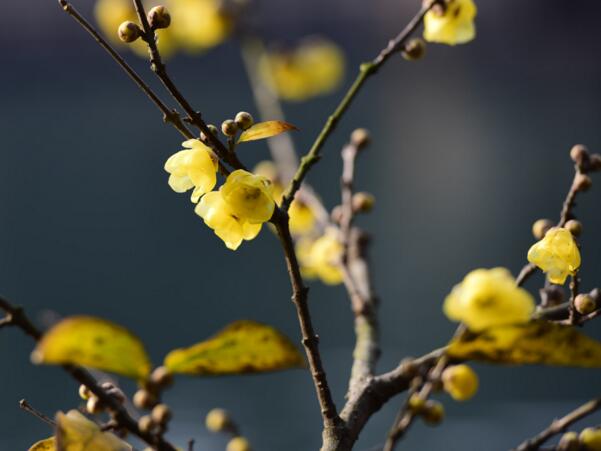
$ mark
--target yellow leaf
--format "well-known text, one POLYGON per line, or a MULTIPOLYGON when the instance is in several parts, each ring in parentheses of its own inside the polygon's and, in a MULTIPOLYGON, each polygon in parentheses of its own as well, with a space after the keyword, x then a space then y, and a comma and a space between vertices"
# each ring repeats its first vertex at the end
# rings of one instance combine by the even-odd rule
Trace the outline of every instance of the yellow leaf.
POLYGON ((468 332, 451 341, 447 352, 450 358, 464 360, 475 360, 509 364, 540 364, 556 366, 565 366, 595 368, 601 367, 601 343, 586 336, 573 327, 544 321, 533 321, 525 324, 495 327, 476 333, 468 332))
POLYGON ((291 124, 283 121, 273 120, 275 121, 269 121, 257 123, 246 130, 240 135, 238 142, 239 143, 269 138, 291 130, 298 130, 298 128, 291 124))
POLYGON ((187 348, 177 349, 169 353, 165 359, 165 366, 175 373, 198 375, 217 375, 236 374, 272 371, 304 366, 304 359, 290 340, 272 327, 252 321, 242 320, 233 323, 209 339, 187 348))
POLYGON ((132 447, 128 444, 113 434, 108 432, 102 432, 97 424, 88 419, 79 412, 75 410, 71 410, 66 414, 59 412, 56 417, 56 442, 58 451, 132 451, 132 447))
POLYGON ((63 320, 49 330, 43 337, 32 354, 32 361, 37 364, 74 364, 111 372, 140 380, 146 378, 150 372, 151 366, 149 359, 141 341, 125 328, 100 318, 85 316, 74 316, 63 320))
POLYGON ((28 451, 54 451, 56 450, 54 437, 52 437, 37 442, 33 445, 30 447, 28 451))

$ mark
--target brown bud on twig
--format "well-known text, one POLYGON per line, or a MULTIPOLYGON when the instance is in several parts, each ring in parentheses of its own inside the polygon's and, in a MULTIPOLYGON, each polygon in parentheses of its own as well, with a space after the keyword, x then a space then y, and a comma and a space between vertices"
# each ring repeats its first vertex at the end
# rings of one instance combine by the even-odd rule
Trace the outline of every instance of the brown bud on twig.
POLYGON ((249 128, 253 125, 254 121, 254 120, 251 114, 247 112, 241 112, 237 113, 234 120, 236 124, 241 130, 245 130, 249 128))
POLYGON ((549 229, 555 225, 551 220, 547 219, 540 219, 535 221, 532 227, 532 233, 535 239, 539 240, 543 238, 549 229))
POLYGON ((351 143, 359 149, 361 149, 365 147, 369 144, 370 140, 369 130, 362 128, 358 128, 353 131, 351 135, 351 140, 350 138, 351 143))
POLYGON ((219 408, 213 408, 207 415, 205 419, 205 424, 207 429, 212 432, 222 432, 230 429, 232 425, 232 421, 227 411, 223 409, 219 408))
POLYGON ((136 41, 141 35, 141 31, 138 25, 133 22, 129 21, 125 21, 119 26, 118 31, 118 36, 121 41, 126 43, 130 43, 136 41))
POLYGON ((574 432, 566 432, 561 438, 557 447, 557 451, 580 451, 580 445, 579 441, 578 434, 574 432))
POLYGON ((236 135, 238 128, 236 124, 233 120, 229 119, 224 121, 223 122, 221 126, 221 130, 224 135, 228 137, 232 137, 236 135))
POLYGON ((574 300, 574 306, 576 309, 576 311, 582 315, 587 315, 595 311, 597 307, 595 299, 589 294, 578 294, 574 300))
POLYGON ((425 55, 426 45, 423 39, 419 38, 413 38, 406 44, 401 54, 403 58, 409 61, 413 61, 421 59, 425 55))
POLYGON ((573 189, 577 191, 587 191, 592 185, 592 181, 590 177, 584 174, 580 173, 578 173, 575 178, 574 180, 573 189))
POLYGON ((172 415, 169 407, 165 404, 157 404, 152 410, 151 417, 154 422, 159 425, 163 425, 167 424, 170 420, 172 415))
POLYGON ((573 219, 567 221, 563 228, 565 228, 570 231, 573 236, 578 237, 581 235, 582 231, 582 224, 580 221, 573 219))
POLYGON ((145 389, 139 389, 134 395, 133 399, 133 403, 137 408, 142 409, 151 409, 155 404, 156 406, 157 401, 156 397, 152 393, 145 389))
POLYGON ((156 425, 150 415, 143 415, 138 421, 138 427, 142 433, 150 433, 154 429, 156 425))
POLYGON ((589 153, 587 147, 578 143, 577 145, 574 145, 570 151, 570 157, 578 167, 582 169, 588 164, 589 160, 589 153))
POLYGON ((335 223, 335 224, 339 224, 342 219, 343 213, 343 209, 341 205, 336 205, 332 210, 330 214, 331 221, 335 223))
POLYGON ((91 391, 88 388, 88 387, 82 384, 83 385, 80 385, 78 392, 81 399, 87 401, 92 395, 91 391))
POLYGON ((251 447, 250 444, 246 438, 239 436, 231 439, 228 443, 226 447, 226 451, 251 451, 251 447))
POLYGON ((437 425, 443 421, 445 412, 443 405, 439 402, 430 400, 425 403, 423 408, 421 411, 421 415, 423 419, 427 424, 432 425, 437 425))
POLYGON ((114 385, 114 384, 110 382, 106 382, 101 385, 101 386, 106 392, 109 396, 113 397, 116 401, 122 404, 126 401, 126 397, 122 390, 114 385))
POLYGON ((365 192, 358 192, 353 195, 352 199, 352 203, 353 211, 359 213, 365 213, 369 212, 373 209, 375 202, 375 198, 372 194, 365 192))
POLYGON ((92 396, 87 400, 86 405, 86 411, 90 414, 95 415, 101 413, 104 409, 104 407, 99 399, 95 396, 92 396))
POLYGON ((153 30, 160 29, 169 27, 171 21, 171 17, 169 12, 165 6, 160 5, 154 7, 150 9, 147 16, 149 24, 153 30))

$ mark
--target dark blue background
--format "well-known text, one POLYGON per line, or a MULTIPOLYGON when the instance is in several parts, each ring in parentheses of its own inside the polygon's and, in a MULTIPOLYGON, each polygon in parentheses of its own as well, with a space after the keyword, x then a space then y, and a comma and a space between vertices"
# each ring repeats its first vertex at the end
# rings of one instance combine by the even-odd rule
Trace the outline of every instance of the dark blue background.
MULTIPOLYGON (((179 148, 181 137, 165 124, 149 102, 93 42, 51 0, 3 3, 0 33, 0 147, 0 292, 21 304, 41 324, 53 314, 92 313, 126 325, 141 336, 157 363, 169 349, 201 340, 234 319, 249 318, 273 324, 297 340, 299 335, 281 250, 268 230, 233 254, 194 215, 187 196, 174 194, 167 185, 163 162, 179 148)), ((474 267, 506 266, 517 273, 533 240, 529 228, 537 217, 556 218, 573 174, 568 152, 572 144, 582 142, 599 152, 601 109, 601 6, 595 0, 506 0, 502 2, 480 0, 477 40, 463 47, 429 46, 426 59, 414 64, 395 57, 366 87, 324 149, 324 158, 309 177, 330 208, 338 203, 339 149, 352 129, 361 125, 372 130, 375 142, 359 162, 357 187, 373 192, 379 200, 375 212, 360 222, 374 234, 373 267, 377 289, 382 299, 383 370, 393 367, 403 356, 420 354, 445 343, 454 328, 439 309, 448 290, 474 267)), ((440 450, 502 450, 513 446, 583 400, 600 394, 599 370, 478 367, 482 387, 476 399, 461 405, 444 398, 449 419, 436 431, 419 426, 409 434, 403 449, 440 450)), ((224 440, 204 431, 203 415, 215 405, 231 409, 257 450, 315 450, 320 442, 318 407, 308 373, 295 371, 268 375, 199 380, 182 378, 166 397, 177 412, 170 437, 182 445, 194 436, 202 449, 223 449, 224 440)), ((262 0, 262 22, 268 38, 292 41, 310 33, 323 33, 341 44, 348 56, 347 86, 361 61, 373 56, 408 20, 419 1, 362 0, 262 0)), ((77 404, 77 386, 57 368, 35 368, 28 362, 32 343, 17 331, 2 330, 0 342, 3 369, 0 375, 0 449, 22 450, 50 433, 46 426, 19 410, 16 402, 23 397, 48 414, 77 404)), ((179 57, 168 63, 176 81, 210 122, 218 122, 242 110, 255 111, 236 45, 232 41, 200 57, 179 57)), ((338 404, 342 406, 352 347, 352 318, 343 288, 313 284, 310 301, 315 324, 321 336, 323 356, 338 404)), ((601 284, 600 191, 595 188, 578 202, 577 215, 584 221, 582 285, 587 290, 601 284)), ((293 136, 299 149, 307 149, 343 90, 305 104, 286 104, 288 119, 303 130, 293 136)), ((400 402, 397 398, 369 422, 356 449, 367 450, 380 444, 400 402)), ((241 157, 250 164, 269 156, 263 143, 245 147, 241 157)), ((129 54, 130 61, 156 86, 144 62, 129 54)), ((92 1, 80 0, 75 4, 90 14, 92 1)), ((599 337, 597 322, 586 326, 586 331, 599 337)), ((542 277, 527 285, 535 291, 542 277)))

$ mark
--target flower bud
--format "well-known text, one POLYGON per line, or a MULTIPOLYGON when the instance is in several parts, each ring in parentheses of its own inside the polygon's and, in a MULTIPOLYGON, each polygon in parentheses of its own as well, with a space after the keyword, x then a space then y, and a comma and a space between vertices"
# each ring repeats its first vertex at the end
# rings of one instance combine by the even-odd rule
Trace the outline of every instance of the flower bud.
POLYGON ((251 451, 251 446, 247 439, 239 436, 240 437, 235 437, 231 439, 228 443, 226 447, 226 451, 251 451))
POLYGON ((333 223, 339 224, 342 218, 343 214, 343 209, 341 205, 336 205, 332 210, 330 214, 330 217, 333 223))
POLYGON ((173 382, 173 376, 171 372, 164 366, 158 366, 152 373, 150 377, 151 382, 155 385, 160 388, 166 388, 170 386, 173 382))
POLYGON ((426 403, 424 399, 417 393, 413 393, 415 394, 411 395, 407 402, 407 406, 408 410, 409 410, 415 414, 420 413, 421 413, 424 408, 426 403))
POLYGON ((426 45, 422 38, 413 38, 406 44, 404 49, 401 53, 403 58, 409 61, 414 61, 422 58, 425 53, 426 45))
POLYGON ((585 145, 578 144, 574 145, 570 151, 570 157, 578 167, 582 168, 588 164, 589 160, 589 152, 585 145))
POLYGON ((148 433, 152 432, 152 431, 156 425, 150 415, 143 415, 138 421, 138 427, 142 433, 148 433))
POLYGON ((557 447, 557 451, 579 451, 580 445, 578 435, 576 432, 566 432, 561 438, 557 447))
POLYGON ((149 409, 156 405, 157 401, 156 397, 146 389, 140 389, 134 394, 133 399, 133 403, 137 408, 142 409, 149 409))
POLYGON ((373 209, 375 202, 375 198, 372 194, 365 192, 358 192, 353 195, 352 200, 352 207, 354 212, 366 213, 371 211, 373 209))
POLYGON ((119 26, 118 31, 118 36, 121 41, 126 43, 130 43, 135 41, 141 36, 141 31, 138 25, 133 22, 129 21, 125 21, 119 26))
POLYGON ((104 382, 106 383, 102 383, 101 387, 105 390, 108 395, 112 397, 118 402, 122 404, 126 401, 126 397, 122 390, 114 385, 113 383, 109 382, 104 382))
POLYGON ((80 384, 79 390, 78 392, 81 399, 87 401, 92 395, 91 391, 86 386, 82 384, 81 386, 80 384))
POLYGON ((95 396, 92 396, 87 400, 86 405, 86 411, 90 414, 95 415, 101 413, 104 409, 104 407, 99 399, 95 396))
POLYGON ((594 172, 596 171, 600 171, 601 169, 601 154, 595 153, 590 156, 589 166, 589 170, 594 172))
POLYGON ((543 239, 547 231, 554 226, 553 222, 548 219, 540 219, 535 221, 532 227, 532 233, 535 239, 539 240, 543 239))
POLYGON ((154 422, 159 425, 164 425, 170 421, 172 415, 169 407, 165 404, 157 404, 152 410, 151 417, 154 422))
POLYGON ((592 179, 588 176, 584 174, 580 173, 578 174, 577 174, 574 180, 573 188, 577 191, 587 191, 592 185, 592 179))
POLYGON ((478 389, 479 382, 477 374, 469 366, 464 364, 448 366, 442 373, 443 388, 446 392, 457 401, 464 401, 469 399, 474 396, 478 389))
POLYGON ((421 416, 426 423, 430 425, 436 425, 442 422, 444 418, 445 414, 443 405, 439 402, 430 400, 425 403, 423 408, 421 412, 421 416))
POLYGON ((238 128, 236 124, 233 120, 229 119, 223 122, 221 126, 221 130, 224 135, 230 137, 232 137, 236 135, 238 128))
POLYGON ((254 120, 251 114, 247 112, 240 112, 236 115, 234 120, 236 124, 241 130, 245 130, 252 126, 254 122, 254 120))
POLYGON ((147 15, 148 21, 153 30, 166 28, 170 25, 171 21, 171 17, 169 12, 165 6, 159 5, 151 8, 147 15))
POLYGON ((368 130, 363 128, 359 128, 354 130, 351 134, 351 138, 350 139, 351 143, 359 149, 361 149, 368 145, 370 141, 370 136, 368 130))
POLYGON ((230 416, 226 410, 220 408, 217 408, 210 410, 205 419, 205 424, 208 430, 212 432, 221 432, 230 429, 231 425, 232 425, 230 416))
POLYGON ((586 450, 594 451, 601 450, 601 429, 589 427, 582 430, 579 437, 580 443, 586 447, 586 450))
POLYGON ((574 300, 574 306, 578 312, 582 315, 587 315, 595 311, 597 307, 595 299, 589 294, 578 294, 574 300))
POLYGON ((577 237, 581 235, 582 231, 582 223, 579 221, 572 219, 573 220, 568 220, 564 226, 564 228, 565 228, 571 232, 573 236, 577 237))

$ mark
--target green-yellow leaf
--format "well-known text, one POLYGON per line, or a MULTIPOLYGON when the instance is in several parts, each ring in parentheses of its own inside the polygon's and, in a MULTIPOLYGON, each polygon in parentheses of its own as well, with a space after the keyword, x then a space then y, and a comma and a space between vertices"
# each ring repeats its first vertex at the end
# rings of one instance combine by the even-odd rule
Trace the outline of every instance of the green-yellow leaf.
POLYGON ((274 120, 272 121, 261 122, 255 124, 243 132, 240 136, 238 142, 239 143, 269 138, 291 130, 298 130, 298 128, 291 124, 283 121, 274 120))
POLYGON ((56 450, 54 437, 52 437, 37 442, 30 447, 28 451, 54 451, 56 450))
POLYGON ((57 449, 61 451, 132 451, 132 446, 125 442, 110 432, 102 432, 99 426, 88 419, 78 411, 72 410, 66 414, 59 412, 56 417, 56 439, 57 449))
POLYGON ((188 348, 177 349, 169 353, 165 359, 165 366, 175 373, 198 375, 220 375, 265 372, 304 366, 304 359, 290 340, 272 327, 252 321, 242 320, 231 324, 211 338, 188 348))
POLYGON ((74 316, 63 320, 50 329, 43 337, 32 354, 32 362, 39 364, 74 364, 111 372, 140 380, 146 378, 149 374, 151 366, 148 356, 141 341, 124 327, 99 318, 86 316, 74 316))
POLYGON ((601 343, 586 336, 573 327, 544 321, 535 321, 519 325, 496 327, 477 333, 466 333, 451 341, 447 352, 450 357, 455 359, 484 361, 509 364, 540 364, 556 366, 565 366, 595 368, 601 367, 601 343))

